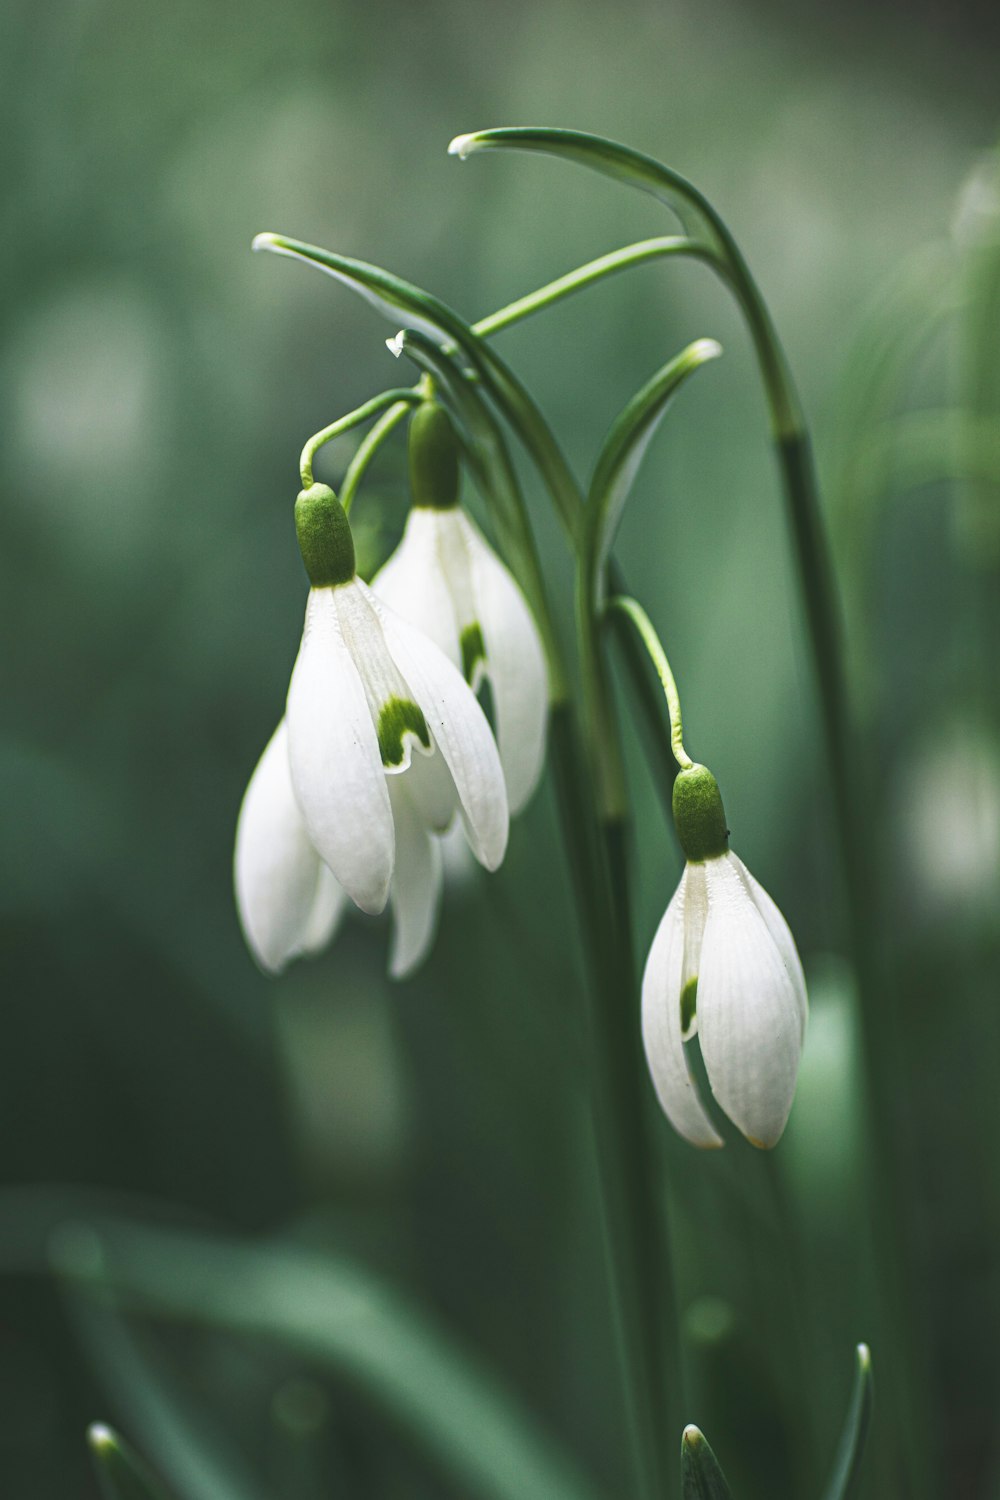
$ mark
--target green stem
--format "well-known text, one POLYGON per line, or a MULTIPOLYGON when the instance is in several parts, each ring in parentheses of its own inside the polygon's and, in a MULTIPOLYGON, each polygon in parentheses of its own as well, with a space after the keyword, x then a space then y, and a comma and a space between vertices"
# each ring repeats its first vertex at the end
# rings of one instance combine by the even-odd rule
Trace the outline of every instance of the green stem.
POLYGON ((387 409, 365 436, 351 460, 343 480, 339 498, 345 514, 349 514, 355 496, 370 464, 381 447, 412 408, 413 402, 398 401, 387 409))
POLYGON ((690 769, 693 764, 683 745, 683 730, 680 700, 675 678, 661 642, 646 612, 636 600, 627 596, 617 595, 608 600, 607 610, 618 612, 632 624, 656 671, 664 691, 670 719, 670 743, 673 756, 681 769, 690 769))
POLYGON ((308 489, 314 483, 313 464, 316 454, 322 446, 381 412, 387 407, 396 403, 412 405, 423 399, 416 388, 401 388, 383 392, 315 434, 305 444, 300 457, 300 472, 303 489, 308 489))
POLYGON ((476 322, 472 329, 480 336, 487 337, 512 325, 609 276, 646 262, 667 256, 682 255, 711 260, 715 258, 710 248, 686 236, 654 237, 634 243, 607 254, 579 267, 476 322))
POLYGON ((561 705, 552 713, 551 752, 564 844, 592 979, 585 987, 591 1060, 589 1071, 603 1228, 638 1494, 644 1500, 660 1500, 666 1492, 672 1446, 667 1440, 681 1419, 679 1388, 679 1337, 675 1311, 669 1328, 663 1309, 675 1309, 670 1254, 662 1220, 642 1106, 643 1096, 636 1049, 639 1025, 627 1007, 636 995, 630 946, 624 942, 628 895, 624 879, 616 890, 608 862, 615 835, 599 826, 594 812, 595 796, 570 705, 561 705))

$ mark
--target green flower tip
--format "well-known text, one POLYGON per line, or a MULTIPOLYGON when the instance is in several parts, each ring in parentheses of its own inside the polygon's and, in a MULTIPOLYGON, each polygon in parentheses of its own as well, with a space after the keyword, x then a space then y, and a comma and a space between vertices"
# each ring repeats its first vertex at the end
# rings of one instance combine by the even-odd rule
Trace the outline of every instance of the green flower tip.
POLYGON ((409 465, 413 504, 417 507, 444 510, 453 508, 458 501, 459 479, 459 451, 457 439, 448 414, 440 403, 428 401, 417 408, 410 421, 409 434, 409 465))
POLYGON ((334 491, 327 485, 315 483, 298 494, 295 504, 295 522, 298 542, 310 583, 315 588, 334 587, 351 581, 355 575, 355 553, 353 539, 348 519, 334 491))
POLYGON ((672 807, 677 834, 686 859, 695 863, 716 858, 726 853, 728 846, 728 831, 723 803, 716 779, 704 765, 695 764, 678 772, 674 783, 672 807))

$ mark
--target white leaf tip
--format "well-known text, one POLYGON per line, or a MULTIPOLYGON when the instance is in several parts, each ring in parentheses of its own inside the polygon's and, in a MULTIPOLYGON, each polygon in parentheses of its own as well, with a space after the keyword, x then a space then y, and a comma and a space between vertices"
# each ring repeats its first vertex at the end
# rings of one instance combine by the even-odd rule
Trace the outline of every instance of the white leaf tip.
POLYGON ((455 156, 464 161, 476 146, 475 139, 472 134, 462 134, 453 138, 448 147, 448 155, 455 156))
POLYGON ((280 248, 279 243, 279 238, 274 232, 263 232, 257 234, 252 241, 251 248, 253 252, 265 250, 271 250, 280 248))
POLYGON ((398 359, 404 353, 405 332, 401 329, 397 334, 392 337, 385 340, 386 347, 392 355, 398 359))

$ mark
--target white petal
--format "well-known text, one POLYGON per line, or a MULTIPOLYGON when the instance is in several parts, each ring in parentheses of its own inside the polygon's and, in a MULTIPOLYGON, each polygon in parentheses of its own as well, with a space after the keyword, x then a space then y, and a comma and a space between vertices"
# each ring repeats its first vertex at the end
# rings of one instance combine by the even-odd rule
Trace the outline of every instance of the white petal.
POLYGON ((701 1050, 713 1093, 727 1114, 753 1144, 765 1148, 775 1145, 782 1134, 793 1100, 801 1048, 800 1006, 793 978, 733 856, 728 854, 706 862, 709 908, 702 949, 697 999, 701 1050))
POLYGON ((319 953, 332 941, 346 909, 348 896, 324 863, 319 861, 319 875, 313 904, 302 940, 302 951, 304 955, 311 956, 319 953))
POLYGON ((470 520, 461 512, 455 512, 465 535, 471 564, 474 605, 485 649, 486 671, 490 681, 496 722, 498 745, 512 816, 522 809, 536 787, 543 767, 548 713, 548 679, 544 653, 537 626, 517 583, 470 520))
POLYGON ((393 611, 425 634, 446 654, 456 667, 461 667, 460 631, 439 541, 441 513, 427 508, 414 507, 410 512, 399 546, 372 580, 371 589, 393 611))
POLYGON ((735 853, 730 852, 729 858, 739 871, 747 885, 751 895, 769 930, 793 983, 800 1016, 800 1044, 804 1041, 805 1029, 808 1016, 808 997, 803 969, 792 934, 786 921, 776 904, 735 853))
POLYGON ((642 986, 642 1028, 647 1060, 660 1104, 674 1128, 694 1145, 704 1148, 718 1147, 723 1144, 701 1102, 687 1059, 681 1033, 680 994, 684 947, 686 871, 660 923, 646 962, 642 986))
POLYGON ((425 958, 433 942, 440 905, 442 865, 439 839, 429 831, 409 796, 406 784, 410 773, 388 779, 394 817, 396 838, 396 861, 390 896, 393 924, 389 970, 391 977, 402 979, 412 973, 425 958))
MULTIPOLYGON (((448 766, 439 750, 435 748, 430 755, 420 752, 413 754, 405 774, 410 799, 419 810, 425 825, 439 833, 444 833, 452 826, 459 803, 457 791, 448 766)), ((390 789, 394 778, 389 778, 390 789)))
POLYGON ((350 583, 338 589, 314 589, 310 593, 303 639, 289 689, 287 711, 292 782, 311 842, 343 888, 362 909, 375 913, 385 908, 392 873, 394 852, 392 817, 375 728, 362 680, 342 633, 334 595, 359 586, 350 583))
POLYGON ((387 646, 412 695, 423 712, 432 735, 450 771, 459 796, 465 828, 475 855, 487 869, 496 869, 505 854, 509 823, 506 790, 496 746, 487 718, 461 674, 432 642, 373 599, 381 617, 387 646))
POLYGON ((234 881, 239 915, 246 941, 262 969, 277 973, 306 946, 306 936, 322 865, 309 839, 293 792, 289 768, 286 725, 283 719, 264 751, 247 788, 238 819, 234 860, 234 881))

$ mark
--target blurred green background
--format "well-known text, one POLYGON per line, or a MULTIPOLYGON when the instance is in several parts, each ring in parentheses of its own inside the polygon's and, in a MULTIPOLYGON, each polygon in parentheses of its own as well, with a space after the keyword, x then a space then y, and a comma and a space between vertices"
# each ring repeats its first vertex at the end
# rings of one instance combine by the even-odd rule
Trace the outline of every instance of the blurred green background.
MULTIPOLYGON (((548 782, 515 828, 502 872, 455 879, 430 963, 404 987, 386 983, 384 922, 351 920, 328 956, 268 982, 243 950, 230 890, 232 836, 242 790, 279 713, 298 642, 306 587, 290 521, 302 441, 401 374, 382 342, 392 330, 332 282, 248 251, 254 232, 274 229, 389 266, 475 318, 595 254, 670 228, 654 202, 542 159, 449 160, 444 147, 458 131, 515 122, 574 125, 623 139, 686 172, 722 210, 762 284, 811 414, 846 604, 867 771, 878 792, 870 839, 895 1055, 890 1077, 918 1333, 927 1360, 936 1494, 1000 1497, 998 1070, 1000 499, 996 453, 1000 305, 992 179, 981 175, 952 236, 962 186, 996 136, 996 16, 978 7, 544 3, 113 3, 19 2, 0 21, 4 182, 0 608, 4 616, 0 807, 4 1022, 0 1088, 0 1487, 8 1500, 95 1495, 81 1435, 87 1420, 116 1420, 184 1495, 455 1497, 468 1493, 340 1375, 278 1342, 171 1318, 91 1319, 46 1269, 55 1226, 103 1207, 224 1235, 291 1238, 376 1269, 512 1387, 607 1495, 628 1492, 583 1067, 583 973, 548 782), (973 463, 949 424, 914 440, 904 418, 929 408, 976 412, 986 451, 973 463), (161 1423, 165 1410, 192 1426, 184 1441, 161 1423)), ((836 1442, 857 1339, 877 1341, 852 988, 810 663, 754 364, 738 316, 701 267, 674 263, 633 272, 500 337, 583 476, 620 405, 670 353, 695 336, 718 336, 728 355, 684 391, 650 457, 620 539, 630 583, 662 631, 682 686, 688 744, 720 777, 737 849, 788 915, 811 978, 813 1017, 792 1125, 773 1159, 737 1143, 708 1159, 658 1129, 678 1257, 692 1419, 706 1430, 741 1498, 817 1494, 836 1442)), ((629 744, 637 828, 637 950, 644 953, 680 868, 639 748, 629 744)), ((368 571, 389 551, 405 517, 400 444, 381 458, 355 512, 368 571)), ((569 574, 558 534, 528 478, 553 590, 568 602, 569 574)), ((336 484, 350 448, 334 447, 317 471, 336 484)))

